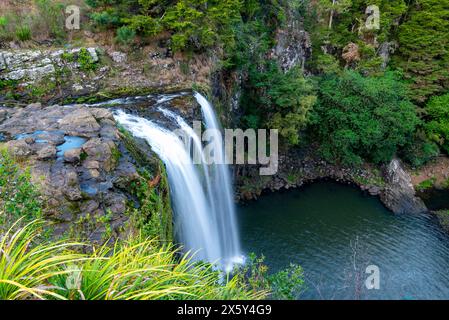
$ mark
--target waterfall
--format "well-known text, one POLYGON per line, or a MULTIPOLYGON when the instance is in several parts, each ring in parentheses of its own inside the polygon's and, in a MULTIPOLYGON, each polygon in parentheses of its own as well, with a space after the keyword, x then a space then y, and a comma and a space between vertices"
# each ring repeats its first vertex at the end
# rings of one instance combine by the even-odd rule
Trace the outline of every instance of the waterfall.
MULTIPOLYGON (((136 137, 145 139, 165 164, 169 181, 174 212, 175 230, 176 237, 182 244, 185 250, 195 252, 194 259, 208 261, 216 264, 222 269, 228 271, 236 264, 243 261, 239 241, 236 221, 232 187, 229 169, 225 163, 225 152, 222 140, 214 139, 210 142, 213 146, 215 162, 207 165, 207 157, 202 146, 202 140, 183 118, 167 109, 158 108, 166 117, 174 121, 188 139, 188 144, 176 133, 160 126, 153 121, 121 111, 114 112, 116 120, 136 137), (192 149, 198 153, 202 161, 201 165, 196 165, 191 154, 192 149)), ((200 105, 204 119, 205 129, 221 130, 220 126, 212 106, 204 97, 195 92, 195 97, 200 105)))

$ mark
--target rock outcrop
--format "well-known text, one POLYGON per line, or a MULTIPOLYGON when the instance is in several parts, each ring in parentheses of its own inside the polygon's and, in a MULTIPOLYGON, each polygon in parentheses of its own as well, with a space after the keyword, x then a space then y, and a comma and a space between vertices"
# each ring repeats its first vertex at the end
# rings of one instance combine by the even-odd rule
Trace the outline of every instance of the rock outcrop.
POLYGON ((274 176, 260 176, 257 166, 240 165, 233 167, 236 181, 236 200, 243 201, 257 199, 265 191, 275 192, 284 189, 298 188, 307 183, 323 179, 330 179, 342 183, 355 185, 372 196, 379 196, 384 205, 396 214, 406 213, 411 214, 428 211, 422 200, 415 196, 415 190, 411 182, 410 176, 402 166, 399 160, 395 159, 390 164, 381 170, 375 166, 366 164, 359 168, 334 165, 320 159, 312 147, 306 150, 299 151, 291 150, 287 153, 279 155, 279 170, 274 176))
POLYGON ((117 235, 121 232, 121 228, 128 218, 125 214, 130 193, 130 184, 140 178, 133 159, 129 156, 116 126, 111 112, 105 109, 91 108, 80 105, 42 107, 39 103, 22 108, 0 108, 1 112, 5 115, 0 123, 0 132, 5 138, 4 145, 13 157, 20 160, 23 165, 30 168, 33 183, 38 186, 46 204, 45 215, 55 222, 56 233, 61 234, 80 225, 85 237, 92 241, 101 241, 106 232, 104 224, 97 224, 96 221, 106 222, 114 227, 110 236, 117 235))
MULTIPOLYGON (((54 51, 50 50, 40 51, 42 50, 0 51, 0 79, 11 80, 15 80, 25 84, 29 84, 37 80, 50 76, 55 76, 56 70, 66 67, 72 72, 77 72, 81 66, 77 60, 77 56, 81 49, 77 48, 68 50, 58 50, 54 51)), ((85 48, 90 56, 93 63, 97 63, 99 59, 95 48, 85 48)))
POLYGON ((37 100, 52 104, 56 103, 83 102, 99 99, 103 99, 107 96, 118 96, 156 92, 179 91, 189 89, 195 84, 208 85, 210 73, 214 62, 209 55, 195 55, 192 59, 179 55, 168 54, 165 47, 149 46, 141 49, 138 55, 129 55, 123 52, 115 51, 111 47, 97 45, 93 47, 82 48, 28 49, 7 49, 0 50, 0 100, 0 104, 15 106, 19 103, 25 105, 30 102, 37 100))
POLYGON ((411 181, 411 177, 404 169, 399 159, 393 159, 385 169, 386 186, 380 195, 383 202, 389 209, 396 213, 405 213, 414 214, 428 211, 424 203, 420 198, 416 197, 416 192, 411 181))

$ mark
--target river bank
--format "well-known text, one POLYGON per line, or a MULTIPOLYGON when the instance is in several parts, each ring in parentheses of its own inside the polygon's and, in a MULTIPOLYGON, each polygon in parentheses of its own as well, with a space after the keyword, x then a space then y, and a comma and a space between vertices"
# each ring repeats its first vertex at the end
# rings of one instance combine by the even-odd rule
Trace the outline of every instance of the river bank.
POLYGON ((235 172, 237 195, 237 199, 244 201, 257 199, 264 191, 275 192, 279 190, 297 188, 314 181, 328 179, 343 183, 355 185, 372 196, 378 196, 386 207, 395 213, 420 213, 428 211, 422 200, 418 198, 409 173, 403 164, 399 159, 393 159, 389 164, 382 166, 377 166, 366 163, 358 168, 354 167, 331 164, 323 160, 315 153, 313 148, 308 148, 304 150, 290 150, 279 156, 279 170, 274 176, 259 176, 257 167, 243 166, 235 166, 235 172))

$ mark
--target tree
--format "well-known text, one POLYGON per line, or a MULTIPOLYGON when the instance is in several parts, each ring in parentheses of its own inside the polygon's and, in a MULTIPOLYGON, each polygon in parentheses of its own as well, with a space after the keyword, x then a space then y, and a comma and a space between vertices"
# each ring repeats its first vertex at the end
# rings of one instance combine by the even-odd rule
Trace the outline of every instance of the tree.
POLYGON ((445 152, 449 154, 449 93, 442 96, 433 97, 427 104, 425 108, 426 114, 427 112, 428 121, 425 126, 427 134, 431 140, 437 143, 445 152))
POLYGON ((249 71, 249 78, 245 88, 242 104, 245 109, 246 114, 244 119, 253 121, 246 124, 253 127, 264 126, 273 129, 278 129, 281 137, 289 144, 296 146, 299 142, 300 129, 304 129, 309 119, 309 115, 312 108, 316 101, 316 97, 314 93, 314 87, 309 80, 304 77, 300 68, 296 67, 285 73, 282 72, 276 62, 270 61, 262 69, 258 66, 252 66, 249 71))
POLYGON ((406 86, 400 81, 395 73, 389 72, 380 77, 364 77, 355 71, 346 71, 340 76, 325 76, 319 85, 318 102, 312 114, 312 129, 321 145, 320 149, 324 158, 332 162, 341 162, 345 164, 361 164, 364 160, 377 163, 389 161, 401 146, 405 145, 412 137, 419 120, 416 114, 415 106, 406 98, 407 94, 406 86))
POLYGON ((403 69, 406 77, 411 83, 413 98, 419 102, 424 102, 429 96, 447 91, 449 88, 449 0, 422 0, 418 1, 414 1, 409 10, 406 21, 399 28, 398 38, 399 40, 399 50, 395 60, 397 66, 403 69))

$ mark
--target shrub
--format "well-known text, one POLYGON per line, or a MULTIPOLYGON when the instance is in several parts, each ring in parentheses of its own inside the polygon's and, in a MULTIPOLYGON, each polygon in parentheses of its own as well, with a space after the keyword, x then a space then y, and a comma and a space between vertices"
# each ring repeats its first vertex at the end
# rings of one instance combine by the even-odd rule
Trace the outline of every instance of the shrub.
POLYGON ((65 37, 64 20, 64 4, 58 1, 44 0, 36 0, 36 2, 39 12, 40 23, 46 26, 47 31, 50 37, 58 39, 62 39, 65 37))
POLYGON ((333 75, 324 77, 319 86, 319 95, 318 102, 313 112, 313 130, 317 139, 321 146, 322 155, 331 162, 341 162, 345 164, 361 164, 364 160, 377 163, 389 161, 397 151, 412 139, 416 126, 419 122, 415 107, 407 98, 406 86, 400 81, 395 73, 387 72, 384 76, 376 77, 365 77, 353 71, 346 71, 340 77, 333 75))
POLYGON ((32 36, 31 30, 29 26, 27 25, 22 25, 16 28, 15 34, 18 40, 22 41, 26 41, 31 40, 32 36))
POLYGON ((309 118, 309 114, 316 101, 316 97, 314 94, 314 87, 310 81, 303 76, 300 68, 294 68, 284 74, 275 62, 271 61, 261 70, 257 65, 249 68, 249 80, 246 86, 242 101, 246 114, 244 119, 252 126, 256 125, 257 118, 261 120, 257 125, 260 125, 279 130, 280 136, 287 142, 292 145, 298 145, 300 130, 304 128, 308 122, 309 118))
POLYGON ((91 18, 95 23, 96 24, 101 27, 112 27, 120 25, 120 18, 116 13, 115 11, 111 10, 104 10, 106 11, 99 12, 95 12, 90 15, 91 18))
POLYGON ((401 152, 401 157, 406 161, 414 166, 418 167, 423 165, 432 159, 439 155, 439 149, 438 145, 429 139, 422 131, 423 130, 418 130, 415 134, 415 138, 407 144, 401 152))
POLYGON ((449 92, 448 94, 431 98, 427 104, 425 108, 427 115, 427 122, 425 125, 425 129, 429 138, 436 143, 449 155, 449 92))
POLYGON ((20 228, 21 220, 18 220, 11 228, 4 233, 0 239, 0 300, 27 299, 43 299, 46 297, 60 299, 64 298, 51 290, 49 286, 49 280, 63 273, 62 269, 63 265, 73 263, 82 257, 80 255, 72 252, 64 253, 64 251, 75 245, 80 245, 76 243, 64 243, 59 241, 48 243, 43 243, 36 245, 36 239, 40 236, 40 231, 43 225, 42 221, 33 221, 20 228))
POLYGON ((80 65, 80 69, 84 71, 91 71, 96 70, 97 66, 88 50, 85 48, 81 48, 78 54, 78 58, 77 60, 80 65))
POLYGON ((6 226, 10 225, 18 219, 24 217, 24 221, 32 220, 41 217, 42 208, 42 202, 38 192, 30 180, 30 174, 28 170, 22 170, 10 156, 6 150, 2 149, 0 153, 0 230, 6 226))
POLYGON ((116 41, 121 44, 126 45, 128 45, 132 43, 133 42, 136 35, 135 31, 129 27, 125 26, 118 28, 117 30, 117 34, 116 41))

